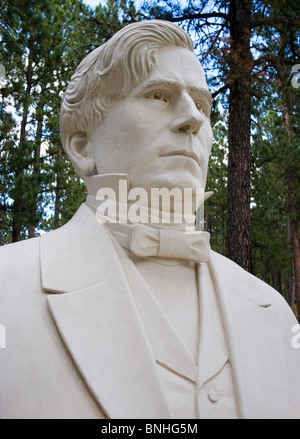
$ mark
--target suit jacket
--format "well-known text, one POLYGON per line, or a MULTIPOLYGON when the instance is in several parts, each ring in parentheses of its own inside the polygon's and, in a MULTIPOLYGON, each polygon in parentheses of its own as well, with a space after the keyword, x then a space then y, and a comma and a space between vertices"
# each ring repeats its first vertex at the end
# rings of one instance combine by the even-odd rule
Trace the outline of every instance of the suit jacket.
MULTIPOLYGON (((118 249, 106 228, 97 222, 91 209, 84 203, 72 220, 61 228, 37 238, 3 247, 0 251, 1 286, 0 293, 0 323, 6 327, 6 348, 0 348, 0 417, 5 418, 88 418, 166 419, 173 417, 156 364, 163 365, 189 380, 197 382, 199 394, 213 380, 229 361, 231 367, 239 418, 300 418, 300 352, 292 346, 292 328, 297 322, 290 308, 279 293, 229 260, 213 251, 209 264, 199 264, 198 273, 200 285, 205 279, 205 270, 209 272, 213 282, 228 348, 228 359, 221 350, 213 349, 202 339, 203 362, 199 366, 198 371, 166 320, 156 318, 160 311, 149 295, 134 265, 122 250, 118 249), (160 335, 160 331, 168 335, 168 344, 160 335)), ((206 417, 204 404, 200 415, 206 417)))

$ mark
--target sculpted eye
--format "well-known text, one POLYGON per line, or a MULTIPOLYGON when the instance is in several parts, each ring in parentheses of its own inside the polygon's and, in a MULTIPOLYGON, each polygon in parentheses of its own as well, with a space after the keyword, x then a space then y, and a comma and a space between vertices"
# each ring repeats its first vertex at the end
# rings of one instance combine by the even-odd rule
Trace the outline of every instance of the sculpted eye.
POLYGON ((199 111, 204 114, 205 114, 205 107, 203 103, 201 102, 195 102, 195 105, 198 110, 199 111))
POLYGON ((155 91, 150 93, 145 96, 148 99, 152 99, 167 102, 167 99, 162 92, 158 91, 155 91))

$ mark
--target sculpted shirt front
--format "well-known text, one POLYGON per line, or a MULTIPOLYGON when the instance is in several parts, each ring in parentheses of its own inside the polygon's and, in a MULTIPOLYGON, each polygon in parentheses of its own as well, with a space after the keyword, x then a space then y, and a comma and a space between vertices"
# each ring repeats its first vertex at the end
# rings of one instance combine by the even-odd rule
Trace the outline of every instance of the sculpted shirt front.
MULTIPOLYGON (((166 360, 164 364, 156 363, 166 395, 175 418, 180 419, 215 418, 238 418, 228 353, 218 306, 208 266, 205 262, 196 263, 178 258, 148 257, 138 257, 129 250, 128 242, 131 232, 131 224, 107 223, 103 226, 108 229, 124 267, 129 284, 138 278, 139 288, 132 288, 134 299, 144 327, 154 353, 158 350, 163 350, 166 360)), ((155 227, 179 229, 183 232, 185 225, 173 225, 163 224, 155 227)), ((88 203, 94 210, 96 205, 94 197, 88 196, 88 203)))

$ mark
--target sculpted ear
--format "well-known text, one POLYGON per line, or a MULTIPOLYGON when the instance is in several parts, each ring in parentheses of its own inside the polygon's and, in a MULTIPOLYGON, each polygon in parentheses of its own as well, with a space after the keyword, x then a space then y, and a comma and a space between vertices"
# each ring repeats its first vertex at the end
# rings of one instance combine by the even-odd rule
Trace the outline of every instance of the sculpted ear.
POLYGON ((75 167, 78 173, 83 177, 89 175, 93 173, 95 169, 95 164, 92 152, 88 141, 88 137, 86 133, 82 131, 79 131, 68 135, 66 140, 65 147, 67 153, 71 161, 75 167))

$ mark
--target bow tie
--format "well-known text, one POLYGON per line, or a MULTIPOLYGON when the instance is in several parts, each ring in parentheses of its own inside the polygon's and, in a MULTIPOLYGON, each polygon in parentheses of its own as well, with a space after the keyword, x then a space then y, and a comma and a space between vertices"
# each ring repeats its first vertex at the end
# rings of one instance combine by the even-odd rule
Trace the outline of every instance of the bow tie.
POLYGON ((198 232, 188 233, 184 231, 176 230, 171 230, 168 228, 158 228, 138 223, 133 225, 125 224, 107 224, 122 246, 130 250, 135 255, 139 257, 150 257, 173 258, 188 260, 194 262, 208 262, 210 253, 210 234, 207 232, 198 232), (121 228, 117 226, 122 226, 121 228))

